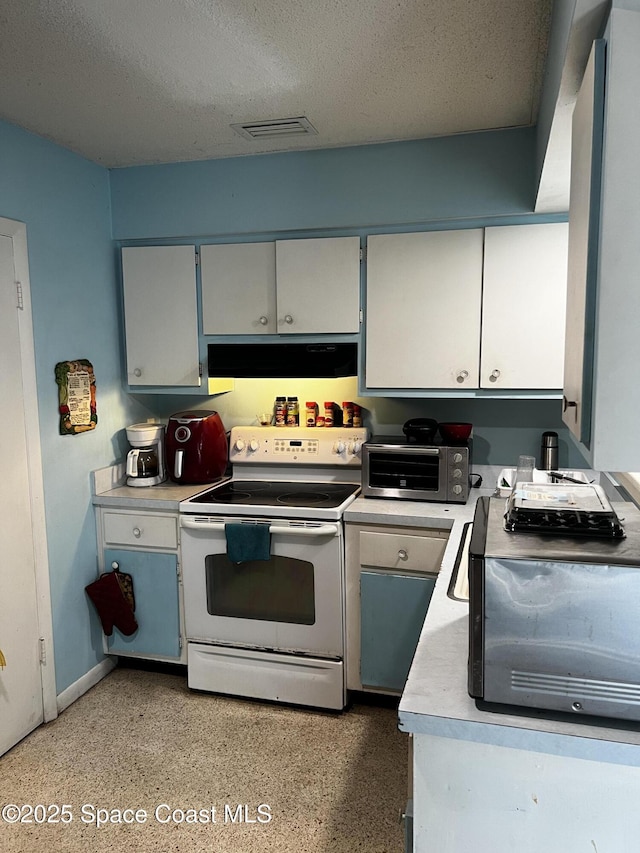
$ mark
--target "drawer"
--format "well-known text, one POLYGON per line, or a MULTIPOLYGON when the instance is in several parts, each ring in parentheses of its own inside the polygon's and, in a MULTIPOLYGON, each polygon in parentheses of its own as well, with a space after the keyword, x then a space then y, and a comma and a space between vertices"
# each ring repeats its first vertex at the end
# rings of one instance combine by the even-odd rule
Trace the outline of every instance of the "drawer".
POLYGON ((402 533, 382 533, 367 531, 360 531, 360 565, 365 566, 390 568, 400 571, 410 571, 435 573, 439 571, 447 541, 445 537, 410 535, 402 533))
POLYGON ((172 549, 177 549, 178 533, 177 516, 171 515, 162 516, 135 513, 103 512, 103 531, 105 544, 113 545, 117 544, 172 549))

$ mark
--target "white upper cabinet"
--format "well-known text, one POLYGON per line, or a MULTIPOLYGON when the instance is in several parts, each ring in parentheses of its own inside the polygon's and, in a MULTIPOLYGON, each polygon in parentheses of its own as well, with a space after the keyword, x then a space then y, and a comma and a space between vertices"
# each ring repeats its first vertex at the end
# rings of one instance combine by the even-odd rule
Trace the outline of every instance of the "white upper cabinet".
POLYGON ((355 333, 359 332, 360 286, 360 241, 358 237, 327 238, 276 241, 276 259, 278 332, 310 334, 317 333, 355 333))
POLYGON ((127 372, 127 380, 130 386, 181 386, 196 387, 200 385, 196 281, 195 246, 152 246, 148 247, 127 247, 122 249, 123 283, 127 372))
POLYGON ((201 245, 202 309, 203 333, 212 335, 237 334, 272 334, 277 333, 275 243, 271 242, 201 245))
POLYGON ((569 244, 569 313, 567 319, 564 420, 575 436, 590 467, 599 471, 640 472, 640 442, 637 435, 640 418, 640 382, 636 379, 640 355, 640 280, 640 161, 635 144, 640 134, 640 101, 637 90, 640 77, 640 11, 613 7, 610 15, 606 41, 595 42, 575 108, 573 124, 569 244))
POLYGON ((563 371, 567 278, 568 223, 554 223, 493 227, 485 229, 480 388, 539 389, 561 389, 563 385, 563 371))
POLYGON ((201 257, 203 333, 208 335, 354 333, 359 332, 360 288, 360 244, 358 236, 278 241, 274 242, 213 245, 201 246, 201 257))
POLYGON ((445 388, 458 389, 478 388, 480 340, 483 241, 483 229, 462 230, 370 236, 367 243, 366 332, 366 388, 413 389, 445 388))

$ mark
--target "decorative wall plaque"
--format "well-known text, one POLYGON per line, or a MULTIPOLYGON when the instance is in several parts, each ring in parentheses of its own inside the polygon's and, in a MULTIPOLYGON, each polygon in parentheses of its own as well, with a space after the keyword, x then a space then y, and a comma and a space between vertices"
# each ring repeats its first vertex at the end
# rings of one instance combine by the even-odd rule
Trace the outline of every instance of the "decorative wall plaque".
POLYGON ((96 383, 92 363, 85 359, 60 362, 55 367, 56 381, 59 387, 59 405, 60 421, 59 430, 61 435, 74 435, 94 429, 97 424, 96 393, 96 383))

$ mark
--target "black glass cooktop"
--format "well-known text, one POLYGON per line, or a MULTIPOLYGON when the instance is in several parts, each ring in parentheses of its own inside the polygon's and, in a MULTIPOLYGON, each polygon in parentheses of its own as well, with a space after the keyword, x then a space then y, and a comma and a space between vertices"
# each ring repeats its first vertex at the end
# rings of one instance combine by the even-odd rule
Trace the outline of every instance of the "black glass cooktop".
POLYGON ((232 480, 190 499, 190 503, 210 503, 231 505, 276 506, 331 508, 340 506, 345 500, 360 489, 360 485, 341 483, 320 483, 277 481, 232 480))

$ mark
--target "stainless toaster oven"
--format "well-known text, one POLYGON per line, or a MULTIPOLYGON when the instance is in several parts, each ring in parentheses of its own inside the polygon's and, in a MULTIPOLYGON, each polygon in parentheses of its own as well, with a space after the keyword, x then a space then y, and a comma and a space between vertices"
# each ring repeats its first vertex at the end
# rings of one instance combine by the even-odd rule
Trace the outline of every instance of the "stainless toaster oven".
POLYGON ((391 498, 439 502, 466 503, 469 495, 469 482, 471 447, 470 443, 460 446, 426 445, 411 443, 404 437, 390 436, 374 437, 362 446, 362 492, 364 497, 391 498))
POLYGON ((640 515, 635 508, 625 510, 624 537, 587 534, 582 523, 565 531, 533 532, 505 530, 505 499, 480 497, 477 502, 469 551, 469 694, 494 710, 520 706, 547 711, 640 721, 640 632, 638 628, 638 602, 640 598, 640 515))

